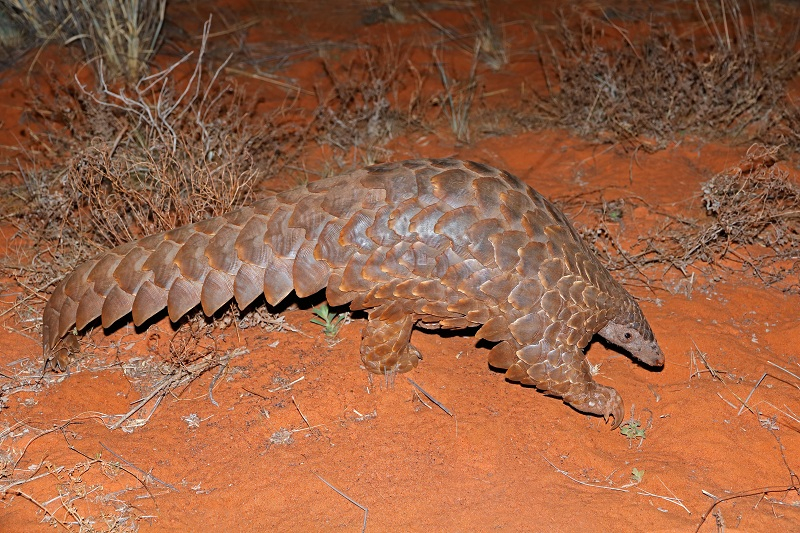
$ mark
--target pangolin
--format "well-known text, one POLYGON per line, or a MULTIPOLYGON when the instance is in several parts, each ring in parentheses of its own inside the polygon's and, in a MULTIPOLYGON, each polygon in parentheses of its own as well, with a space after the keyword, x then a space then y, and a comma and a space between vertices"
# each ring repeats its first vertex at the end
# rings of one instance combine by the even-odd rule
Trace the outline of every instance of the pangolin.
POLYGON ((364 365, 372 373, 405 372, 415 368, 422 355, 409 341, 413 326, 450 329, 480 326, 475 337, 495 343, 488 356, 489 365, 505 370, 508 380, 534 386, 583 412, 614 418, 615 428, 624 418, 623 401, 615 389, 595 382, 583 350, 596 333, 649 366, 663 366, 663 354, 644 315, 633 297, 609 274, 563 214, 543 196, 507 172, 478 163, 451 159, 426 159, 381 164, 323 180, 261 200, 245 208, 119 246, 80 265, 57 285, 45 308, 43 319, 44 355, 53 367, 65 369, 69 359, 70 329, 82 329, 99 316, 105 329, 130 314, 137 327, 166 307, 173 322, 199 304, 209 317, 232 298, 244 309, 263 293, 269 305, 277 304, 293 291, 301 298, 324 290, 330 306, 349 304, 352 310, 369 310, 360 350, 364 365))

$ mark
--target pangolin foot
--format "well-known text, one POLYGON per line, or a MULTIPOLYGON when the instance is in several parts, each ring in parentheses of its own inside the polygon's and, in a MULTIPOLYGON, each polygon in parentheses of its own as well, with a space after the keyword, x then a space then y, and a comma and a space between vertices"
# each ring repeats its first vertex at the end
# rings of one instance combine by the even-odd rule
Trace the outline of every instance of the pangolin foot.
POLYGON ((579 411, 603 416, 607 423, 610 417, 613 417, 614 421, 611 429, 614 430, 621 424, 624 416, 624 404, 622 399, 615 389, 592 382, 588 383, 574 384, 568 393, 564 395, 563 400, 570 405, 579 411))

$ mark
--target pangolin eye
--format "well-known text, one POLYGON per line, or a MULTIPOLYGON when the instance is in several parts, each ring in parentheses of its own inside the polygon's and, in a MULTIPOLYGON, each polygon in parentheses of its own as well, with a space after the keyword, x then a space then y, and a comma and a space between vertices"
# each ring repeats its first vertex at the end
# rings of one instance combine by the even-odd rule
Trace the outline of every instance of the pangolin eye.
POLYGON ((623 336, 625 340, 630 340, 632 338, 632 334, 629 332, 625 332, 623 336))

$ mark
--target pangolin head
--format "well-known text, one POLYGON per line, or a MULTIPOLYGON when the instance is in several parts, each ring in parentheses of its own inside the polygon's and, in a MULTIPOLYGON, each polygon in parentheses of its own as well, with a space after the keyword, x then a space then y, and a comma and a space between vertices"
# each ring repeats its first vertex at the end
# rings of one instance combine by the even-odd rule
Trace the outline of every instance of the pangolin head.
POLYGON ((637 303, 631 298, 630 305, 625 306, 625 312, 614 318, 602 329, 598 333, 606 340, 627 351, 636 359, 650 366, 661 367, 664 363, 664 356, 647 321, 637 303))

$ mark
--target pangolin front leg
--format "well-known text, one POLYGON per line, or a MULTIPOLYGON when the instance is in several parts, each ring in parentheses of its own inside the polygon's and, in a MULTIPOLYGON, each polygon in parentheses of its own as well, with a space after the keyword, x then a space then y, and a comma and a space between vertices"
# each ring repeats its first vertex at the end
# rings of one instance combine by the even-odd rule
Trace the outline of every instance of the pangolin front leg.
POLYGON ((476 336, 496 344, 488 356, 491 365, 506 369, 509 380, 529 384, 564 401, 581 411, 613 418, 617 426, 623 418, 623 402, 614 389, 595 383, 583 350, 597 333, 649 366, 662 366, 664 358, 648 323, 634 298, 615 281, 560 211, 536 191, 504 171, 469 161, 433 159, 390 163, 323 180, 267 198, 243 209, 120 246, 81 265, 57 285, 43 313, 44 354, 54 367, 65 370, 76 342, 70 331, 81 330, 100 317, 104 329, 129 315, 138 326, 166 308, 173 322, 198 305, 209 316, 232 298, 244 309, 262 294, 270 305, 277 304, 293 291, 302 298, 323 290, 330 304, 368 310, 369 320, 363 331, 362 360, 370 372, 404 372, 415 368, 421 355, 408 341, 414 324, 445 328, 480 327, 476 336))
POLYGON ((507 375, 511 380, 526 384, 534 385, 543 392, 561 397, 563 401, 579 411, 603 416, 605 420, 614 417, 614 429, 621 423, 624 415, 624 403, 615 389, 595 383, 591 375, 590 366, 580 350, 563 346, 531 358, 529 350, 520 350, 521 357, 509 370, 507 375))

